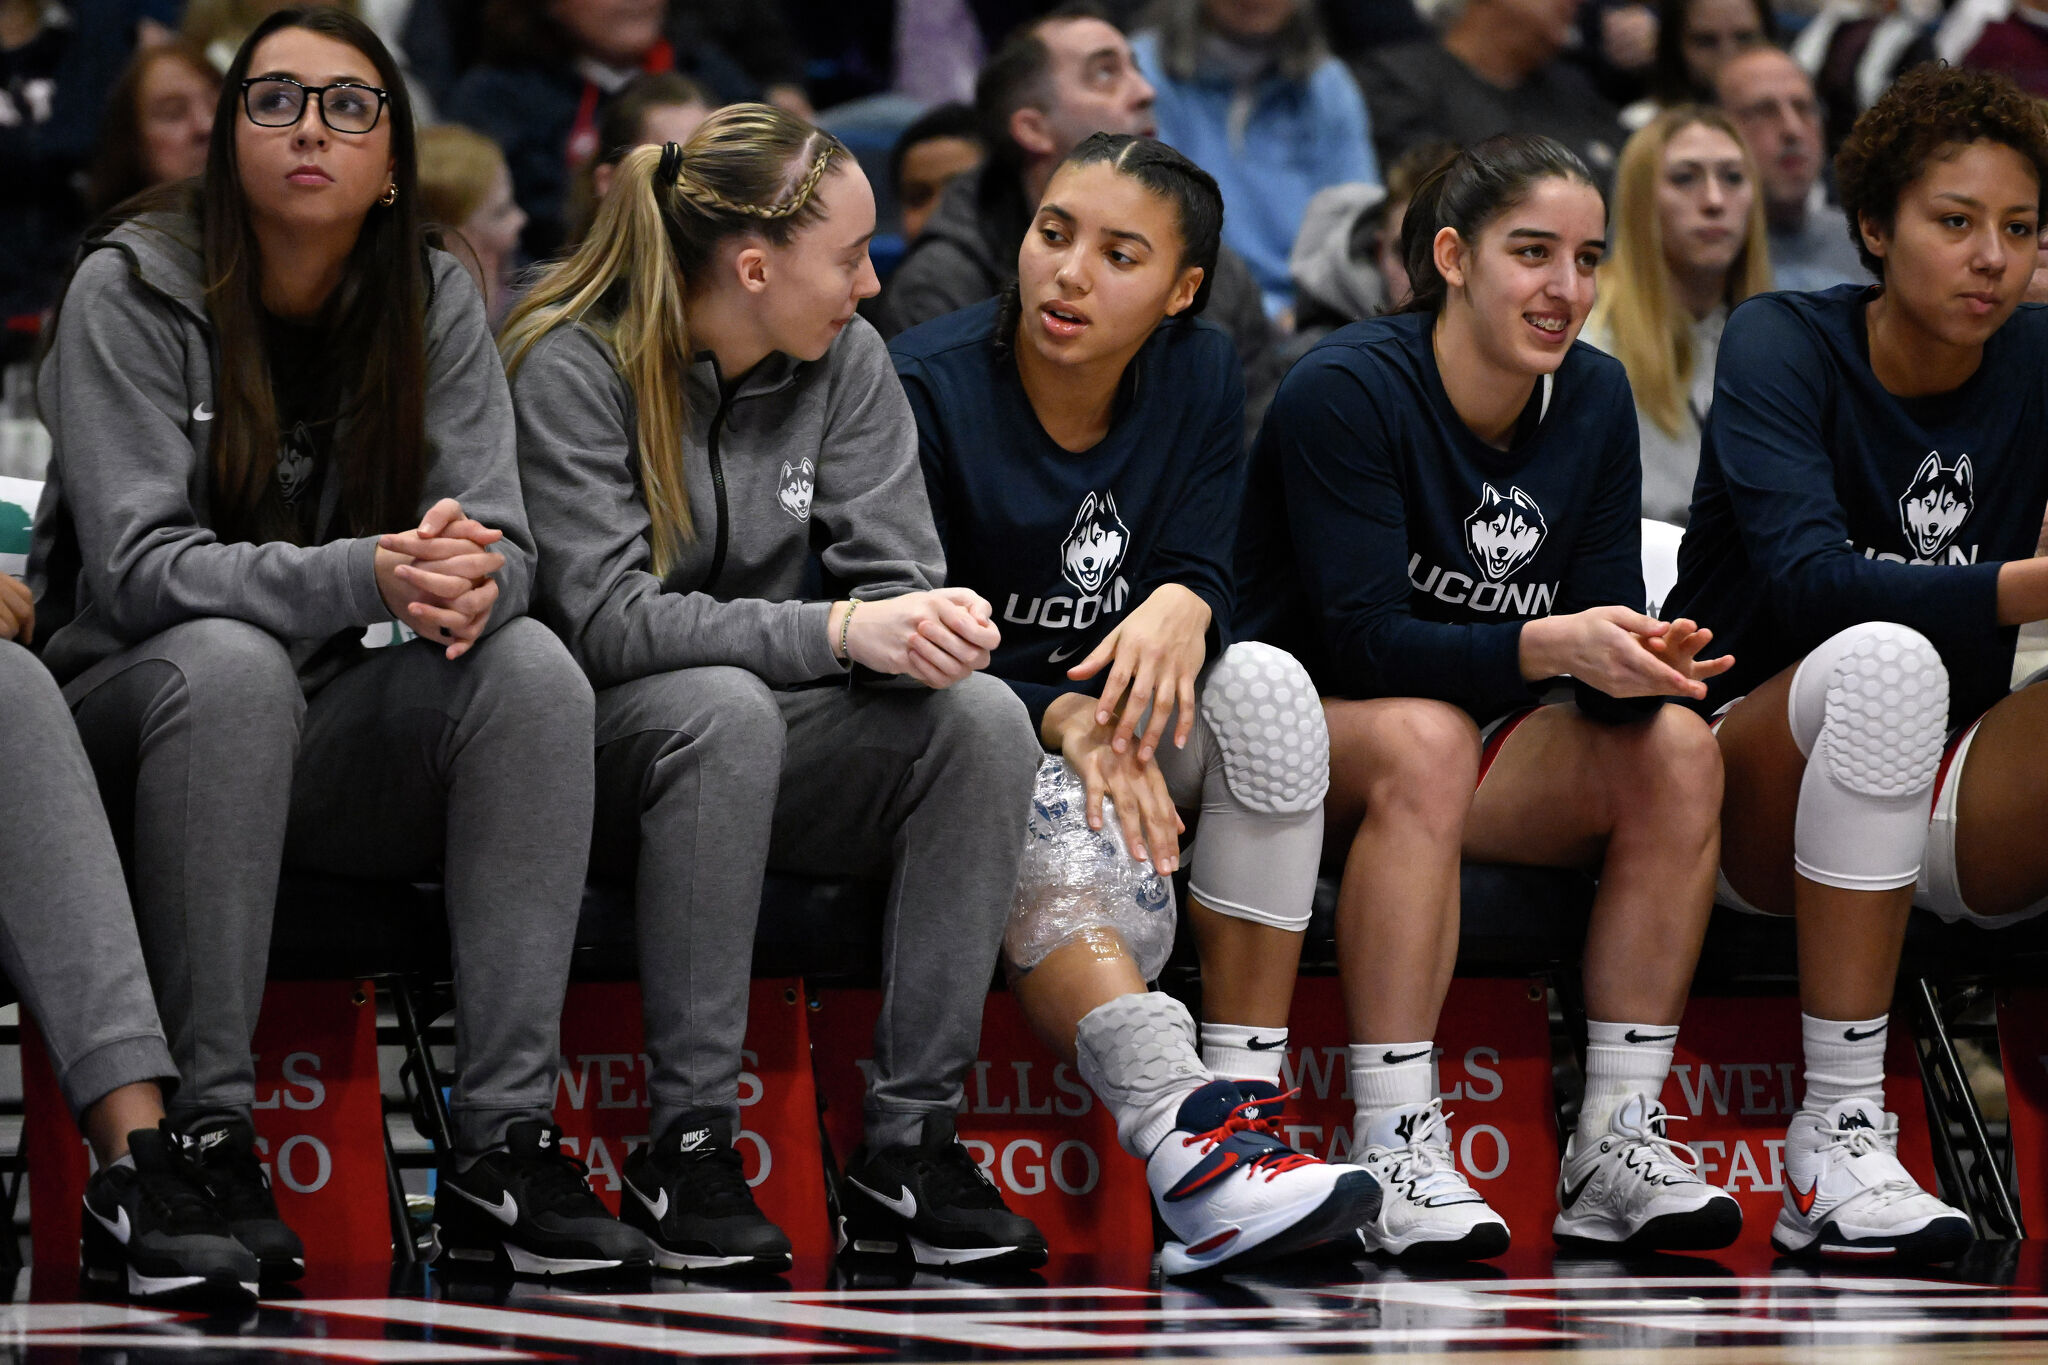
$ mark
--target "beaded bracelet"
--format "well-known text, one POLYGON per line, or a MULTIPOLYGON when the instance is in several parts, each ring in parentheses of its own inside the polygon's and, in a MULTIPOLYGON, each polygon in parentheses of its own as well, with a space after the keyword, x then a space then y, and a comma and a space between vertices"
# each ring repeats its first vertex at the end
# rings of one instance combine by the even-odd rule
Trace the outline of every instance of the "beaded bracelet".
POLYGON ((851 620, 855 610, 860 604, 860 599, 849 599, 848 609, 842 618, 841 628, 839 634, 839 657, 844 662, 851 663, 848 647, 848 637, 851 620))

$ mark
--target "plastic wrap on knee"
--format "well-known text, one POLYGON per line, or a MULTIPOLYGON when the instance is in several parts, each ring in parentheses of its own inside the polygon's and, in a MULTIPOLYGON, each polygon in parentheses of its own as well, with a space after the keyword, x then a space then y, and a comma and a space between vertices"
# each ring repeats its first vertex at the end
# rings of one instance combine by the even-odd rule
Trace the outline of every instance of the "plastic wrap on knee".
POLYGON ((1113 804, 1105 798, 1103 829, 1089 829, 1084 786, 1057 755, 1045 758, 1035 781, 1013 909, 1004 932, 1004 956, 1013 971, 1028 972, 1060 945, 1075 940, 1103 943, 1099 930, 1114 931, 1146 980, 1155 978, 1172 950, 1175 928, 1175 905, 1171 882, 1127 854, 1113 804))
POLYGON ((1312 809, 1323 801, 1329 782, 1329 739, 1320 699, 1307 671, 1289 653, 1262 642, 1242 642, 1228 647, 1204 681, 1198 705, 1216 740, 1232 795, 1247 807, 1274 814, 1290 814, 1312 809))
POLYGON ((1948 677, 1937 651, 1923 635, 1900 625, 1878 621, 1840 632, 1815 649, 1800 667, 1787 702, 1794 739, 1808 756, 1807 776, 1802 781, 1795 835, 1795 863, 1812 880, 1846 889, 1892 889, 1912 882, 1925 847, 1928 796, 1938 771, 1948 717, 1948 677))

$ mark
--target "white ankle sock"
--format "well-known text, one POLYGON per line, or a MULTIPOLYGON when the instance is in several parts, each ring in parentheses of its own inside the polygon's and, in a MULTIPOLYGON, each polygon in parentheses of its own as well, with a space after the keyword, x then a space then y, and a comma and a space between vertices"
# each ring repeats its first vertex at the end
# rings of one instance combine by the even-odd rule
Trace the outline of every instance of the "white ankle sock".
POLYGON ((1429 1104, 1437 1093, 1433 1041, 1419 1040, 1415 1042, 1352 1044, 1348 1047, 1348 1071, 1355 1108, 1354 1132, 1362 1134, 1373 1117, 1388 1110, 1429 1104))
POLYGON ((1219 1077, 1241 1080, 1259 1080, 1279 1085, 1282 1078, 1282 1061, 1287 1052, 1288 1031, 1286 1027, 1262 1027, 1205 1022, 1200 1024, 1200 1047, 1204 1065, 1219 1077))
POLYGON ((1861 1021, 1825 1020, 1801 1013, 1806 1090, 1802 1108, 1819 1114, 1840 1101, 1853 1098, 1871 1099, 1881 1105, 1883 1101, 1884 1064, 1888 1027, 1888 1014, 1861 1021))
POLYGON ((1576 1128, 1580 1143, 1596 1139, 1607 1131, 1614 1112, 1631 1096, 1641 1095, 1652 1101, 1657 1101, 1670 1069, 1678 1025, 1631 1024, 1589 1020, 1585 1091, 1576 1128))

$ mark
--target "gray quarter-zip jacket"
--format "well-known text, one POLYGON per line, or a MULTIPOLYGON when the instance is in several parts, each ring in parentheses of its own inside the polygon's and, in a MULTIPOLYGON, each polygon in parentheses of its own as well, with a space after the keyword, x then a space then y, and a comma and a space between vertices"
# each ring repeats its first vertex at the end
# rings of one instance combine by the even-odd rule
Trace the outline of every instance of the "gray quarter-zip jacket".
POLYGON ((600 689, 664 671, 711 665, 739 666, 780 687, 842 674, 827 627, 830 604, 812 581, 812 555, 823 565, 826 591, 872 600, 935 587, 943 581, 943 560, 920 468, 915 424, 882 339, 866 321, 856 316, 822 359, 803 363, 777 352, 728 386, 706 352, 687 374, 684 465, 695 534, 668 575, 653 574, 649 517, 640 489, 634 398, 608 346, 584 324, 561 325, 533 345, 512 380, 522 484, 541 559, 534 613, 556 630, 600 689))
MULTIPOLYGON (((187 619, 222 616, 259 626, 285 642, 306 686, 317 686, 349 661, 353 646, 344 638, 389 618, 374 578, 375 537, 338 534, 339 476, 323 479, 319 544, 222 542, 210 527, 212 429, 217 347, 204 304, 197 224, 190 216, 164 215, 132 221, 88 245, 62 306, 54 342, 38 373, 38 404, 53 439, 49 476, 37 514, 28 571, 37 599, 43 659, 61 680, 187 619)), ((492 628, 525 612, 535 557, 518 484, 511 405, 479 293, 454 256, 434 251, 426 325, 428 466, 416 519, 441 497, 456 498, 470 517, 504 532, 492 628)), ((336 462, 350 458, 345 429, 337 439, 336 462)))

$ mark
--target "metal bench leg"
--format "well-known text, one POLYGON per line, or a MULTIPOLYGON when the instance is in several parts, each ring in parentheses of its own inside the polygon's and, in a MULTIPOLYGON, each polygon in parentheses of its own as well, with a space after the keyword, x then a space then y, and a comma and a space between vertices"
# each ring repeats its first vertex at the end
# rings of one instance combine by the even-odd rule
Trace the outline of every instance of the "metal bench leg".
POLYGON ((1926 977, 1917 977, 1914 984, 1914 1005, 1919 1015, 1922 1071, 1936 1119, 1930 1133, 1944 1182, 1952 1196, 1964 1201, 1984 1232, 1996 1238, 2024 1238, 2023 1220, 1999 1170, 1981 1112, 1951 1041, 1933 983, 1926 977), (1969 1180, 1965 1178, 1947 1127, 1951 1118, 1963 1127, 1963 1141, 1973 1158, 1969 1180))
POLYGON ((403 1038, 406 1060, 401 1069, 401 1077, 412 1105, 414 1120, 421 1132, 443 1155, 451 1155, 455 1150, 451 1117, 436 1077, 434 1064, 424 1027, 418 1016, 409 981, 394 978, 388 983, 398 1027, 403 1038))
POLYGON ((409 1269, 416 1264, 418 1258, 405 1195, 388 1129, 380 1115, 384 1152, 384 1162, 395 1259, 399 1267, 409 1269))

